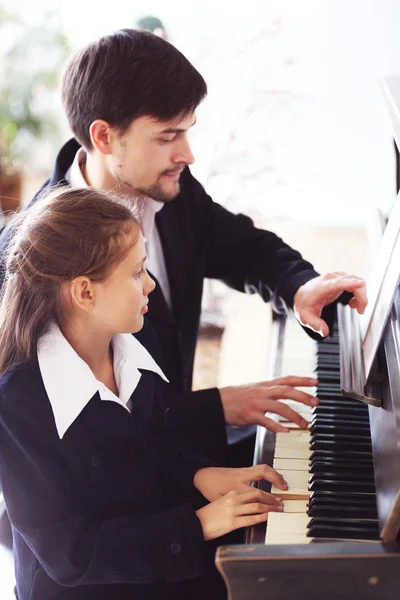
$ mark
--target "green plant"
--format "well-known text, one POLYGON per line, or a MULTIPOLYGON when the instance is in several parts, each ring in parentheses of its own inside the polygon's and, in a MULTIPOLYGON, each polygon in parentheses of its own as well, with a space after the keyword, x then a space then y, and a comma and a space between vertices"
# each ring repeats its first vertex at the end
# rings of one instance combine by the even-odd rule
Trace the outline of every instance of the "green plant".
POLYGON ((10 13, 0 8, 0 174, 10 174, 21 169, 31 150, 34 141, 42 136, 54 134, 57 130, 54 115, 54 102, 55 90, 60 69, 68 53, 68 42, 55 13, 48 13, 43 16, 43 23, 27 24, 22 17, 10 13))

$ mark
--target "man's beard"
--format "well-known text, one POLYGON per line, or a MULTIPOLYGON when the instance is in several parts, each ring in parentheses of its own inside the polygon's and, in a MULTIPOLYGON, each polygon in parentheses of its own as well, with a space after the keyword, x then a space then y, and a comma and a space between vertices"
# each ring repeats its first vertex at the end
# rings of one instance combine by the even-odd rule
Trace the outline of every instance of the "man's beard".
POLYGON ((135 188, 135 193, 140 196, 145 196, 150 198, 161 203, 167 203, 175 199, 179 195, 180 191, 180 184, 179 180, 176 184, 176 190, 167 192, 161 184, 155 184, 146 188, 135 188))
POLYGON ((135 187, 133 184, 126 180, 120 175, 116 175, 116 179, 122 188, 128 189, 136 196, 143 196, 148 197, 152 199, 161 203, 167 203, 175 199, 179 195, 181 186, 179 180, 176 183, 176 187, 175 191, 171 191, 167 192, 159 182, 155 184, 145 188, 135 187))

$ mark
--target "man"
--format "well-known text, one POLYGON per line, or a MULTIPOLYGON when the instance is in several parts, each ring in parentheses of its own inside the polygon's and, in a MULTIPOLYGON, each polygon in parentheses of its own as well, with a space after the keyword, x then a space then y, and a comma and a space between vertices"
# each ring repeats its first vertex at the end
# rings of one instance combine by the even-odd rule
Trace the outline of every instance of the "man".
MULTIPOLYGON (((191 392, 193 362, 200 315, 204 277, 220 279, 237 290, 260 294, 266 302, 273 298, 294 310, 299 321, 315 332, 328 336, 329 330, 321 311, 345 291, 350 292, 350 305, 362 313, 366 305, 364 280, 341 273, 333 273, 322 277, 294 250, 272 233, 255 228, 250 219, 242 215, 234 215, 213 201, 190 172, 189 167, 194 161, 187 135, 195 120, 195 110, 206 94, 206 85, 202 77, 180 52, 166 41, 147 32, 127 29, 101 38, 73 56, 66 67, 62 82, 63 103, 74 137, 59 152, 52 175, 30 204, 40 200, 41 193, 53 185, 64 184, 116 190, 141 204, 144 211, 143 226, 146 239, 147 267, 158 283, 150 302, 146 325, 141 338, 161 363, 175 391, 180 392, 174 404, 187 434, 201 451, 219 460, 227 461, 225 425, 242 426, 261 424, 274 431, 285 429, 264 416, 267 411, 281 414, 303 427, 307 424, 299 415, 277 400, 286 398, 309 404, 316 400, 294 386, 312 386, 316 382, 308 378, 289 378, 253 385, 191 392)), ((250 463, 255 427, 237 432, 234 440, 242 445, 241 464, 250 463)), ((13 236, 10 226, 3 234, 1 243, 3 250, 13 236)))

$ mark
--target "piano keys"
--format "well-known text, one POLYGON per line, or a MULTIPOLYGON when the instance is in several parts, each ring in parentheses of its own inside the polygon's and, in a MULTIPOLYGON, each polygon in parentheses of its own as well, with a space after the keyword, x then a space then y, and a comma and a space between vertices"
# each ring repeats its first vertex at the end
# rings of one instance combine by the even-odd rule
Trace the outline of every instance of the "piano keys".
MULTIPOLYGON (((256 462, 266 462, 281 472, 290 485, 286 493, 263 481, 259 487, 283 497, 284 513, 270 513, 267 523, 248 529, 246 544, 218 549, 216 562, 227 583, 230 600, 258 599, 279 600, 298 600, 299 594, 309 600, 335 600, 339 598, 375 600, 397 598, 400 586, 396 570, 400 568, 400 545, 396 543, 381 543, 380 535, 389 514, 384 498, 389 499, 388 488, 382 489, 383 497, 377 494, 376 482, 385 477, 383 473, 377 474, 373 463, 382 464, 382 452, 374 452, 372 437, 377 437, 370 425, 381 426, 385 419, 376 419, 381 409, 341 395, 339 373, 339 341, 337 327, 332 339, 317 344, 306 337, 297 322, 275 314, 274 327, 286 330, 286 336, 276 332, 274 339, 285 338, 284 351, 276 362, 282 372, 271 372, 271 376, 291 374, 317 376, 320 380, 315 392, 321 403, 316 407, 301 407, 302 414, 309 422, 309 430, 301 430, 276 415, 290 429, 289 433, 273 433, 268 431, 257 437, 256 462)), ((391 481, 392 488, 400 489, 400 456, 398 449, 390 448, 397 455, 398 477, 391 481)), ((398 365, 398 379, 400 391, 400 365, 398 365)), ((386 392, 387 401, 394 399, 386 392)), ((395 399, 400 407, 400 394, 395 399)), ((390 439, 392 434, 384 427, 390 439)), ((400 313, 400 294, 398 304, 400 313)))
POLYGON ((339 371, 339 351, 338 332, 336 327, 332 339, 316 347, 315 375, 320 379, 316 392, 321 404, 314 408, 304 406, 303 411, 310 423, 309 431, 292 430, 289 434, 281 433, 276 434, 273 466, 282 473, 290 488, 284 492, 272 485, 271 492, 280 495, 285 501, 284 512, 272 515, 268 522, 265 540, 266 544, 287 543, 309 543, 318 538, 333 539, 378 540, 379 536, 369 418, 367 405, 342 396, 336 375, 339 371), (299 449, 305 450, 308 458, 298 458, 299 449), (281 449, 285 450, 285 459, 281 455, 281 449))

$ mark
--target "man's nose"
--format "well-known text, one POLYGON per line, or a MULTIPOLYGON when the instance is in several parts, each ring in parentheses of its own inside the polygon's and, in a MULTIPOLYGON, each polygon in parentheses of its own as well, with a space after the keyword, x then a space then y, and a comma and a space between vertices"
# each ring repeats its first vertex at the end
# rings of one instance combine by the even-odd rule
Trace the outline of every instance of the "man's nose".
POLYGON ((195 161, 195 159, 190 146, 189 142, 186 138, 185 140, 183 140, 178 152, 174 155, 174 162, 179 163, 183 163, 189 165, 193 164, 195 161))

